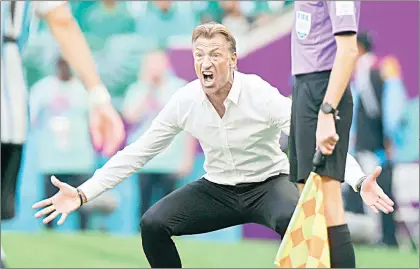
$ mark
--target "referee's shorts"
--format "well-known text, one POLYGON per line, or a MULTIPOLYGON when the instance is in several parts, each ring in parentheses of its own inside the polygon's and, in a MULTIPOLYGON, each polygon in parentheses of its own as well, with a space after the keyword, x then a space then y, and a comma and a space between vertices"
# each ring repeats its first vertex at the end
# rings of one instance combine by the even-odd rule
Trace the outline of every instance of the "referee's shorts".
POLYGON ((21 59, 18 47, 14 41, 6 40, 2 44, 1 71, 1 220, 14 218, 15 212, 15 202, 17 180, 21 164, 22 154, 22 146, 26 140, 28 119, 28 103, 26 83, 24 77, 21 59))
MULTIPOLYGON (((305 183, 313 167, 312 162, 316 147, 316 133, 318 114, 327 89, 331 72, 329 71, 320 72, 300 75, 296 75, 292 96, 292 103, 291 126, 289 140, 290 180, 296 183, 305 183)), ((325 157, 325 165, 316 171, 321 176, 327 176, 344 183, 344 176, 349 140, 349 134, 352 121, 353 109, 353 101, 349 86, 345 91, 341 100, 338 106, 340 120, 336 122, 336 131, 339 136, 339 140, 335 147, 333 154, 325 157)))

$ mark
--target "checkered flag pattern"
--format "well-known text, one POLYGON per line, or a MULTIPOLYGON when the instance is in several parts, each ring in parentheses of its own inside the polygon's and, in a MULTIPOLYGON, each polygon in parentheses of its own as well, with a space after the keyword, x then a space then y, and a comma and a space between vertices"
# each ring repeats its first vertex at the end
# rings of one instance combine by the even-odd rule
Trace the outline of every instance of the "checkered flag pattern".
POLYGON ((330 268, 330 253, 327 230, 326 221, 324 213, 323 193, 321 178, 318 174, 312 172, 309 177, 306 183, 285 235, 282 241, 275 260, 275 264, 281 268, 330 268))

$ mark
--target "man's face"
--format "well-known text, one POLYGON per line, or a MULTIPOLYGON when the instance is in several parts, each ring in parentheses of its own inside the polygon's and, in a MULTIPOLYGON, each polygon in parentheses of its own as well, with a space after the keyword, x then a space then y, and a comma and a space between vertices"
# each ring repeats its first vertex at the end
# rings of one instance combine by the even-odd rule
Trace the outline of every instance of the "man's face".
POLYGON ((57 62, 57 73, 60 79, 65 81, 69 80, 72 76, 70 68, 68 64, 64 59, 60 58, 57 62))
POLYGON ((360 57, 366 53, 365 48, 364 50, 364 46, 363 46, 359 43, 357 44, 359 53, 358 57, 359 56, 360 57))
POLYGON ((153 1, 152 3, 158 7, 160 9, 165 12, 167 12, 171 6, 172 5, 172 1, 153 1))
POLYGON ((226 85, 232 79, 232 68, 236 63, 236 54, 229 51, 229 45, 225 37, 220 34, 218 34, 209 39, 202 37, 199 38, 194 42, 193 47, 194 65, 197 76, 200 80, 203 88, 206 94, 213 94, 226 85))
POLYGON ((116 6, 117 2, 118 1, 112 0, 107 0, 103 1, 105 6, 111 8, 116 6))
POLYGON ((151 85, 156 86, 161 82, 162 77, 169 68, 169 60, 164 52, 153 52, 149 54, 146 56, 144 65, 143 70, 144 79, 151 85))
POLYGON ((225 11, 229 13, 233 11, 239 10, 240 8, 240 3, 237 1, 220 1, 221 5, 225 11))

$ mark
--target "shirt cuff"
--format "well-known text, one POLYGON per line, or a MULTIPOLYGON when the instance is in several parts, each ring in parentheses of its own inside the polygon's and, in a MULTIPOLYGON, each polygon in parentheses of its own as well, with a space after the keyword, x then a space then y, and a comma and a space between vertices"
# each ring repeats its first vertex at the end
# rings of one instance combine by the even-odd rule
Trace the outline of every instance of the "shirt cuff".
POLYGON ((89 202, 107 190, 107 188, 103 185, 99 179, 98 175, 95 174, 93 177, 88 180, 78 187, 79 190, 86 196, 87 202, 89 202))
POLYGON ((347 161, 346 169, 345 174, 345 182, 351 186, 356 193, 357 191, 356 186, 359 181, 364 177, 366 176, 359 165, 354 158, 348 158, 347 161))

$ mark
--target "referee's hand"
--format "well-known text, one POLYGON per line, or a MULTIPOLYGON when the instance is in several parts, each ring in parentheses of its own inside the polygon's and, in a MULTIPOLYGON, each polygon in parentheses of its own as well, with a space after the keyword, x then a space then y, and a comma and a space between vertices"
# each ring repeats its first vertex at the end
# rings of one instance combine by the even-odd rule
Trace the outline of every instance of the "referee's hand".
POLYGON ((53 220, 61 213, 61 218, 59 219, 58 224, 59 225, 63 224, 70 213, 76 210, 81 206, 81 202, 78 194, 77 189, 67 184, 60 181, 54 176, 52 176, 51 179, 52 184, 56 186, 59 190, 57 194, 49 198, 36 203, 32 206, 35 210, 42 207, 46 207, 39 211, 35 215, 36 218, 49 214, 46 218, 43 219, 43 223, 46 224, 53 220))
POLYGON ((381 211, 386 214, 394 211, 393 207, 394 203, 384 192, 381 187, 377 183, 377 178, 380 174, 383 169, 379 166, 375 168, 374 172, 365 179, 361 187, 360 194, 365 204, 371 208, 377 215, 381 211))
POLYGON ((325 114, 320 112, 318 116, 317 128, 316 133, 316 144, 317 148, 321 151, 323 155, 330 155, 333 153, 335 146, 339 139, 339 137, 336 132, 334 116, 331 114, 325 114))

